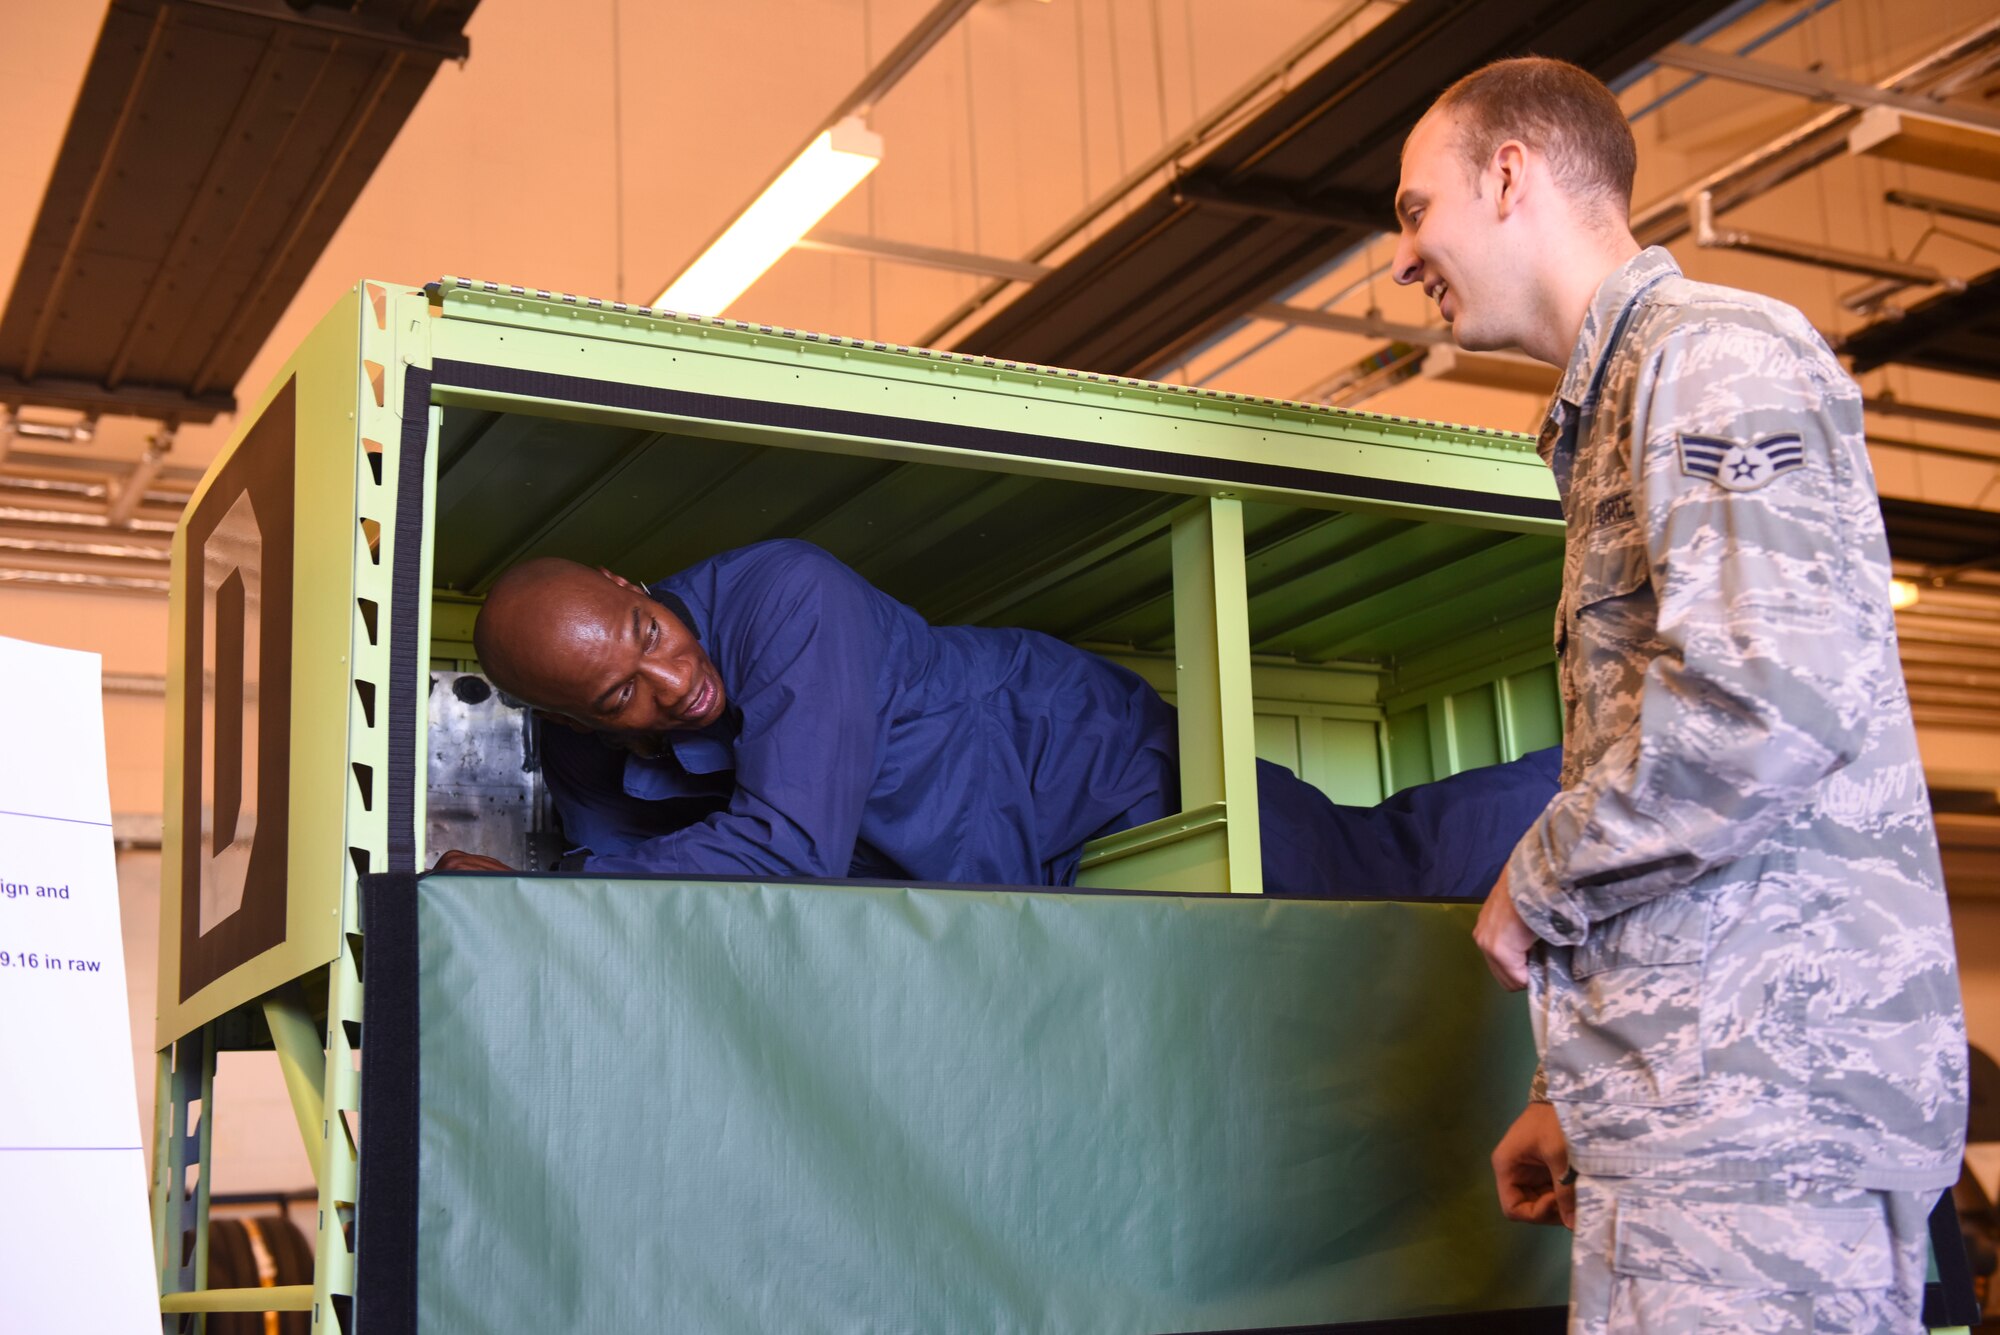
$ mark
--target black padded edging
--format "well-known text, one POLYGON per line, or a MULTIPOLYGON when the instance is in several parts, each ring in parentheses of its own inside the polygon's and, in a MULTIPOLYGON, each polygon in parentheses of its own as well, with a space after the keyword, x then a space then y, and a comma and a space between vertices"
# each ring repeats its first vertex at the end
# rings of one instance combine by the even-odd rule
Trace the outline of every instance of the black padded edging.
POLYGON ((1568 1307, 1553 1306, 1327 1324, 1203 1332, 1199 1335, 1562 1335, 1567 1325, 1568 1307))
POLYGON ((706 420, 833 433, 970 451, 1176 475, 1221 483, 1348 495, 1386 502, 1542 519, 1562 519, 1559 501, 1497 496, 1486 492, 1246 461, 1182 455, 1165 451, 1049 437, 1009 430, 938 423, 872 413, 802 406, 441 359, 433 366, 433 383, 443 386, 621 408, 706 420))
POLYGON ((1929 1218, 1929 1232, 1932 1252, 1939 1279, 1926 1285, 1923 1309, 1923 1323, 1929 1329, 1982 1325, 1983 1319, 1952 1190, 1944 1190, 1929 1218))
POLYGON ((567 880, 650 882, 664 884, 796 885, 835 888, 859 887, 957 892, 1028 894, 1076 897, 1115 897, 1188 899, 1206 902, 1240 904, 1248 908, 1272 902, 1295 903, 1449 905, 1484 904, 1487 894, 1459 896, 1332 896, 1143 890, 1108 887, 1004 884, 856 877, 747 876, 740 874, 697 873, 599 872, 572 869, 553 872, 503 871, 432 871, 417 874, 465 878, 494 878, 515 881, 567 880))
POLYGON ((418 683, 426 678, 427 647, 419 644, 418 630, 428 592, 422 581, 422 555, 428 512, 425 482, 432 376, 419 368, 406 366, 397 469, 397 507, 393 525, 387 733, 389 749, 386 780, 387 872, 396 873, 416 870, 415 791, 419 779, 416 725, 418 683))
POLYGON ((356 1327, 373 1335, 415 1335, 417 1328, 417 1265, 420 1127, 417 896, 416 877, 406 874, 378 874, 360 877, 361 920, 366 936, 366 970, 362 1034, 364 1059, 361 1108, 366 1143, 360 1156, 356 1232, 356 1327))

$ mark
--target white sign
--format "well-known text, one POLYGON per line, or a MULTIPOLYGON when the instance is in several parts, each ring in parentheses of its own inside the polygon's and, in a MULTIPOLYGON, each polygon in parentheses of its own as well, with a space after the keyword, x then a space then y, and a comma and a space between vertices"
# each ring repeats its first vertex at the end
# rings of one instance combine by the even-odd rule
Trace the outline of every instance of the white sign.
POLYGON ((158 1300, 151 1248, 146 1166, 139 1133, 106 767, 99 656, 0 638, 0 1330, 134 1332, 159 1330, 158 1300))

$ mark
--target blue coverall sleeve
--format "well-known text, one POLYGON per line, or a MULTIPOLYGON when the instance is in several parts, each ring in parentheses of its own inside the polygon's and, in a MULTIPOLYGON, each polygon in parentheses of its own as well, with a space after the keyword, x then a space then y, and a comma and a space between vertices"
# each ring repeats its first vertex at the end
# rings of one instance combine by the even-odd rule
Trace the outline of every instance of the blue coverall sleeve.
POLYGON ((695 874, 829 878, 847 875, 870 790, 879 767, 880 705, 877 681, 883 657, 882 633, 869 605, 874 592, 846 567, 809 547, 774 554, 730 589, 730 623, 742 629, 724 649, 735 669, 735 681, 725 681, 744 717, 736 748, 736 789, 726 809, 686 828, 638 844, 619 855, 589 857, 585 869, 658 875, 695 874))

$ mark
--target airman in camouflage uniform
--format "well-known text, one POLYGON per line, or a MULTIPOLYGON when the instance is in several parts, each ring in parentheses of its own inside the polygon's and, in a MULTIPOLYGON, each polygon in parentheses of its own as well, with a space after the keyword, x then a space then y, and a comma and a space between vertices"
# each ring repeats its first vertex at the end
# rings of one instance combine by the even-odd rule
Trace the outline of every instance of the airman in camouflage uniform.
MULTIPOLYGON (((1579 1259, 1589 1245, 1622 1277, 1675 1281, 1666 1297, 1695 1311, 1752 1302, 1856 1304, 1856 1289, 1889 1289, 1905 1305, 1921 1287, 1927 1203, 1958 1177, 1966 1101, 1964 1032, 1941 872, 1889 608, 1888 555, 1864 442, 1859 390, 1800 314, 1774 301, 1686 280, 1665 250, 1650 249, 1607 278, 1590 310, 1541 439, 1568 518, 1564 586, 1556 624, 1566 716, 1564 789, 1525 837, 1508 867, 1513 905, 1544 943, 1528 969, 1545 1095, 1557 1105, 1574 1167, 1588 1179, 1650 1179, 1648 1192, 1612 1204, 1599 1181, 1578 1192, 1579 1259), (1884 1221, 1899 1213, 1914 1227, 1893 1249, 1884 1221), (1708 1202, 1677 1226, 1666 1200, 1708 1202), (1758 1276, 1785 1280, 1781 1297, 1759 1293, 1758 1276), (1778 1183, 1777 1194, 1719 1189, 1778 1183)), ((1907 1310, 1856 1329, 1912 1329, 1916 1314, 1907 1310)))
MULTIPOLYGON (((1443 152, 1442 129, 1406 146, 1399 281, 1425 282, 1461 341, 1511 342, 1559 363, 1546 315, 1566 294, 1542 292, 1511 312, 1491 284, 1509 245, 1545 288, 1564 281, 1503 229, 1536 216, 1614 258, 1588 301, 1540 439, 1567 518, 1565 571, 1555 630, 1565 711, 1564 787, 1523 839, 1481 919, 1479 942, 1504 982, 1527 982, 1542 1064, 1531 1099, 1553 1103, 1560 1134, 1532 1104, 1494 1157, 1505 1205, 1529 1162, 1551 1189, 1566 1165, 1576 1172, 1572 1331, 1906 1331, 1918 1328, 1930 1204, 1958 1178, 1967 1101, 1965 1037, 1941 869, 1890 613, 1888 552, 1864 440, 1860 392, 1807 320, 1783 303, 1686 279, 1664 249, 1639 250, 1628 231, 1629 157, 1614 227, 1595 240, 1577 200, 1548 202, 1566 164, 1524 142, 1564 135, 1530 119, 1462 196, 1417 158, 1443 152), (1425 238, 1425 212, 1453 208, 1425 238)), ((1588 77, 1554 61, 1499 66, 1511 100, 1534 102, 1541 87, 1588 77)), ((1572 1212, 1566 1191, 1515 1217, 1572 1212)), ((1598 115, 1588 88, 1566 125, 1598 115)))

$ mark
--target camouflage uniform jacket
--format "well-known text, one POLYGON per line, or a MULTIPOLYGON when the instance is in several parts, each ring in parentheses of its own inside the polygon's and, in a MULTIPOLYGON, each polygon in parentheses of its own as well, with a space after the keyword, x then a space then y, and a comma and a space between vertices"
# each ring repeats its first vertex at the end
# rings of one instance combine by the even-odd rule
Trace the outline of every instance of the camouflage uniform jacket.
POLYGON ((1579 1171, 1738 1180, 1776 1177, 1887 1190, 1949 1187, 1958 1177, 1967 1103, 1967 1060, 1954 953, 1936 843, 1890 612, 1888 551, 1864 440, 1860 391, 1802 315, 1771 299, 1686 280, 1666 250, 1649 248, 1609 277, 1596 294, 1541 437, 1567 516, 1565 572, 1556 629, 1565 717, 1564 789, 1523 838, 1508 866, 1520 915, 1546 944, 1531 952, 1530 997, 1544 1066, 1535 1091, 1555 1102, 1579 1171))

